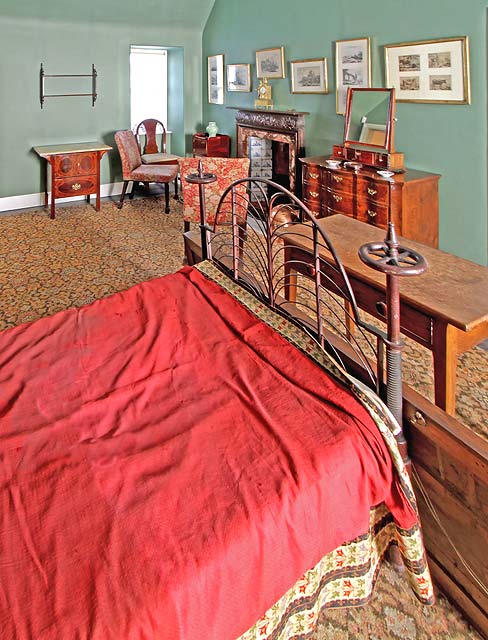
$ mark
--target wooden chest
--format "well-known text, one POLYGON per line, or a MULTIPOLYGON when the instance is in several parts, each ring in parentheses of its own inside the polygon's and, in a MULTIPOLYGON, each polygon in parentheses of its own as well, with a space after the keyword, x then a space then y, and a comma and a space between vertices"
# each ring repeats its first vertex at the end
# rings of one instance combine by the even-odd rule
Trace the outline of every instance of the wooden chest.
POLYGON ((392 221, 399 235, 403 236, 434 247, 438 247, 438 185, 439 175, 410 169, 387 178, 380 176, 375 169, 363 167, 356 172, 342 167, 332 169, 326 166, 326 157, 301 158, 303 165, 302 178, 303 200, 315 216, 323 217, 340 213, 385 229, 388 221, 392 221))
POLYGON ((192 145, 192 150, 193 156, 222 157, 230 157, 230 136, 217 134, 216 136, 212 137, 207 136, 201 133, 193 134, 192 145))

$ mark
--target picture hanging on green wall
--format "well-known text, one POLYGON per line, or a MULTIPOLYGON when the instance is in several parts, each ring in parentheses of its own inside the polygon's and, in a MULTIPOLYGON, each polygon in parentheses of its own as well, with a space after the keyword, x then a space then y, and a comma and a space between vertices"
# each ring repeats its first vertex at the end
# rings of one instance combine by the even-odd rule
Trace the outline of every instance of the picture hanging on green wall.
POLYGON ((468 37, 462 37, 396 44, 385 46, 385 58, 386 86, 395 88, 397 102, 411 102, 455 104, 470 104, 470 89, 468 37))
POLYGON ((347 91, 349 87, 358 88, 367 88, 371 86, 371 66, 370 43, 369 37, 336 41, 336 113, 344 115, 346 108, 346 103, 347 91))
POLYGON ((320 59, 311 59, 294 61, 290 62, 291 74, 291 93, 318 94, 328 94, 327 58, 320 59))
POLYGON ((251 92, 251 68, 250 64, 227 64, 227 91, 232 92, 251 92))
POLYGON ((224 58, 223 54, 217 54, 219 55, 208 56, 208 102, 212 104, 224 104, 224 58))
POLYGON ((284 49, 281 45, 281 47, 270 48, 256 51, 256 69, 258 78, 285 78, 284 53, 284 49))

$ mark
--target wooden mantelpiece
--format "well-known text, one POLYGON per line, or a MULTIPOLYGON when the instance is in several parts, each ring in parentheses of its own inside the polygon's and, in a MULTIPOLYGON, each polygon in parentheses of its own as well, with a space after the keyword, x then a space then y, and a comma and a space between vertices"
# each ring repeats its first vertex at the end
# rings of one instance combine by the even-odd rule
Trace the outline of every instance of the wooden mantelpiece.
POLYGON ((249 157, 249 138, 254 137, 268 139, 288 146, 288 163, 289 185, 290 190, 300 196, 301 192, 301 165, 297 160, 305 155, 305 116, 308 112, 276 110, 264 110, 233 107, 227 107, 238 110, 235 117, 236 123, 237 157, 249 157))

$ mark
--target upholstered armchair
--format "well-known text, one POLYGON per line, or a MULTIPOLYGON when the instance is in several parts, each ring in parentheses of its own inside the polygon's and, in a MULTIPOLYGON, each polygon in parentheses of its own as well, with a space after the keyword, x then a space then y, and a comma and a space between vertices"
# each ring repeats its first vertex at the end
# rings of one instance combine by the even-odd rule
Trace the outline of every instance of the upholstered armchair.
POLYGON ((169 214, 169 183, 177 179, 178 171, 178 164, 169 164, 159 165, 143 164, 138 144, 133 132, 129 130, 115 132, 115 139, 120 155, 121 159, 124 183, 120 201, 117 205, 119 209, 122 208, 129 182, 133 182, 131 197, 133 196, 135 186, 139 181, 146 184, 153 183, 161 183, 165 185, 165 211, 169 214))
MULTIPOLYGON (((214 225, 216 211, 223 192, 235 180, 248 177, 250 164, 249 158, 184 158, 179 161, 183 200, 184 240, 186 257, 189 264, 193 264, 201 258, 200 231, 191 231, 190 223, 200 224, 200 210, 199 185, 188 183, 184 177, 192 173, 197 173, 201 162, 205 173, 215 174, 217 178, 216 182, 205 185, 206 222, 210 225, 214 225)), ((219 222, 229 222, 230 214, 230 207, 224 207, 220 213, 224 215, 219 216, 219 222)), ((246 184, 236 190, 246 199, 246 184)))

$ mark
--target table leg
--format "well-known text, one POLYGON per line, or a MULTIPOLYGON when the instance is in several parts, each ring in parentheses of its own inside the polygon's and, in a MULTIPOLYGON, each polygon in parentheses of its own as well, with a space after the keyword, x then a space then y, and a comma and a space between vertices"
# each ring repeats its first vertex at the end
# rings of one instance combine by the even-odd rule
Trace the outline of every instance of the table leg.
POLYGON ((100 164, 101 158, 104 152, 98 152, 97 155, 97 180, 96 201, 96 211, 100 211, 101 202, 100 193, 100 164))
POLYGON ((53 219, 55 218, 55 168, 54 159, 50 159, 51 167, 51 203, 50 218, 53 219))
POLYGON ((46 169, 45 182, 44 201, 44 206, 47 210, 49 204, 48 197, 48 170, 49 164, 50 163, 46 162, 46 169))
POLYGON ((434 374, 435 404, 442 408, 450 415, 455 415, 456 393, 456 378, 458 347, 457 337, 458 331, 454 326, 444 322, 436 322, 433 328, 433 352, 434 374))
POLYGON ((297 295, 297 272, 293 270, 290 266, 291 254, 289 249, 285 246, 284 253, 284 295, 286 300, 293 303, 296 303, 297 295))
POLYGON ((352 341, 355 331, 356 324, 355 322, 352 304, 347 300, 345 300, 344 303, 345 320, 346 332, 346 336, 349 342, 353 342, 352 341))

